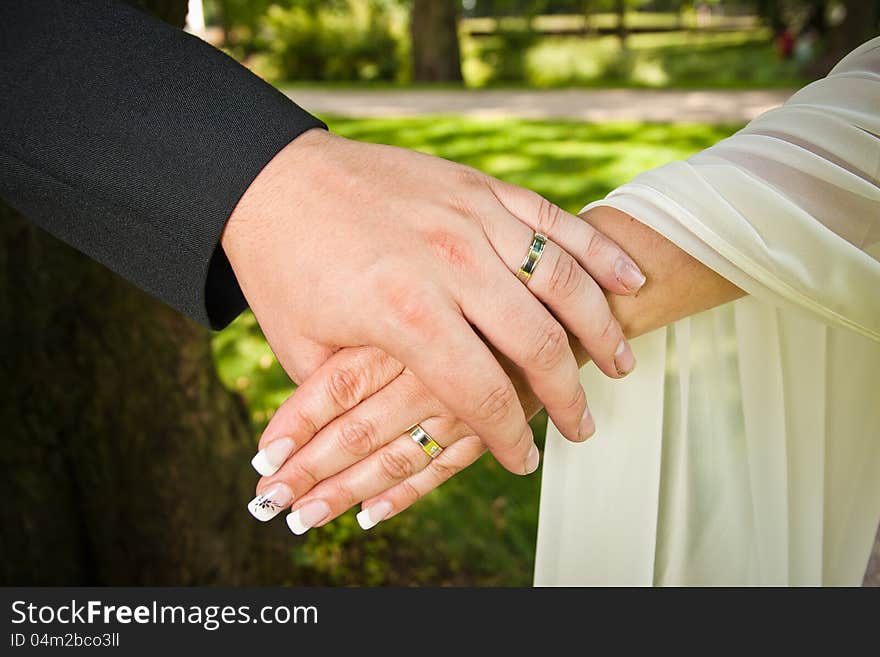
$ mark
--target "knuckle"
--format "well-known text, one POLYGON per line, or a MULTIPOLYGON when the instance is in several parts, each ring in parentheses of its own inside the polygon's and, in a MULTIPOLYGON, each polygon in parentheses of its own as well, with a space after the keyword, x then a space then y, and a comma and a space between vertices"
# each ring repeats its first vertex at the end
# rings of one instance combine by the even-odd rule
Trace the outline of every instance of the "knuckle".
POLYGON ((574 388, 572 396, 569 402, 565 407, 565 410, 576 410, 580 409, 586 405, 586 396, 582 386, 578 383, 574 388))
POLYGON ((463 469, 463 465, 453 460, 447 459, 437 458, 432 460, 428 466, 434 478, 439 482, 444 482, 450 479, 463 469))
POLYGON ((469 455, 462 461, 472 462, 481 456, 486 450, 486 446, 480 438, 476 435, 468 435, 458 441, 462 453, 466 453, 469 455))
POLYGON ((310 464, 300 460, 295 462, 290 480, 296 485, 295 488, 302 491, 306 491, 312 488, 320 479, 310 464))
POLYGON ((473 203, 473 199, 465 195, 455 194, 449 198, 449 204, 453 212, 458 215, 467 219, 470 224, 475 224, 479 225, 483 223, 480 215, 473 203))
POLYGON ((357 419, 344 422, 339 429, 339 442, 342 449, 353 456, 360 458, 372 453, 376 440, 376 433, 373 425, 368 419, 357 419))
POLYGON ((431 411, 435 413, 441 408, 440 403, 427 387, 418 379, 412 371, 407 369, 402 376, 406 375, 405 385, 407 404, 415 408, 423 408, 431 411))
POLYGON ((562 252, 554 264, 548 284, 550 293, 555 297, 561 299, 565 299, 571 296, 577 292, 580 286, 581 280, 579 266, 573 257, 562 252))
POLYGON ((430 248, 446 266, 459 270, 464 269, 470 269, 474 263, 473 249, 467 242, 454 233, 448 230, 431 230, 424 236, 430 248))
POLYGON ((536 218, 538 231, 546 235, 554 233, 558 229, 562 216, 562 210, 558 206, 544 198, 542 196, 539 203, 538 213, 536 218))
POLYGON ((379 459, 383 472, 388 479, 396 481, 405 479, 412 475, 416 470, 416 466, 409 457, 404 454, 399 450, 393 449, 386 449, 379 453, 379 459))
POLYGON ((525 455, 530 447, 534 440, 533 436, 528 426, 519 436, 515 443, 511 447, 512 451, 518 453, 525 455))
POLYGON ((363 377, 358 371, 348 368, 339 368, 332 373, 328 382, 328 392, 332 399, 340 406, 347 409, 356 405, 359 400, 359 396, 363 386, 363 377))
POLYGON ((354 493, 348 483, 343 478, 338 478, 332 482, 331 489, 331 493, 330 497, 340 503, 345 508, 352 506, 360 501, 354 493))
POLYGON ((567 335, 564 329, 558 322, 552 321, 539 333, 529 359, 530 364, 543 368, 554 368, 564 356, 567 345, 567 335))
POLYGON ((600 232, 593 230, 591 233, 586 246, 585 254, 588 259, 594 259, 600 256, 607 247, 608 242, 600 232))
POLYGON ((303 427, 307 433, 308 436, 314 436, 319 432, 320 428, 310 414, 299 407, 294 414, 295 415, 294 419, 293 426, 303 427))
POLYGON ((403 481, 400 485, 400 491, 406 505, 410 505, 419 500, 422 496, 422 494, 415 485, 408 481, 403 481))
POLYGON ((620 333, 619 324, 613 315, 609 314, 605 319, 599 335, 600 339, 604 341, 609 341, 619 337, 620 333))
POLYGON ((481 401, 478 406, 476 415, 483 421, 487 423, 493 423, 500 422, 506 418, 517 398, 515 390, 510 382, 505 382, 504 384, 495 388, 485 397, 481 401))
POLYGON ((485 174, 471 167, 461 166, 458 171, 458 179, 457 181, 460 187, 467 188, 481 188, 486 187, 488 178, 485 174))
POLYGON ((430 302, 427 295, 416 287, 402 282, 399 280, 385 289, 385 302, 389 312, 387 316, 396 329, 402 329, 424 340, 429 340, 433 333, 433 308, 434 304, 430 302))

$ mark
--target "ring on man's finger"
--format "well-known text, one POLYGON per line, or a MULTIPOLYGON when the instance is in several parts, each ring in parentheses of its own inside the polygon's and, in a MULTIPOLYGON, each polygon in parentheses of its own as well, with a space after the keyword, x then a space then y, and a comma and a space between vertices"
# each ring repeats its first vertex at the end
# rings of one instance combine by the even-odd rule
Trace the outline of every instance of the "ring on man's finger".
POLYGON ((528 251, 522 262, 516 276, 522 283, 527 284, 538 265, 546 245, 547 241, 547 237, 539 232, 535 232, 528 251))

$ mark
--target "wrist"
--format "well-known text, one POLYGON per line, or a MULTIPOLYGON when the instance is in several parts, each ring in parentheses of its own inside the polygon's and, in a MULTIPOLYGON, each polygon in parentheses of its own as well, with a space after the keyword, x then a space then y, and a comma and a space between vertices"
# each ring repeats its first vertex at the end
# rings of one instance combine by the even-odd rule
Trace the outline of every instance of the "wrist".
POLYGON ((229 217, 221 235, 220 243, 236 275, 240 276, 248 260, 265 240, 271 237, 271 225, 277 217, 294 223, 297 219, 296 207, 289 202, 300 197, 322 173, 319 169, 326 160, 328 142, 338 138, 321 128, 312 128, 293 139, 267 163, 247 188, 229 217))

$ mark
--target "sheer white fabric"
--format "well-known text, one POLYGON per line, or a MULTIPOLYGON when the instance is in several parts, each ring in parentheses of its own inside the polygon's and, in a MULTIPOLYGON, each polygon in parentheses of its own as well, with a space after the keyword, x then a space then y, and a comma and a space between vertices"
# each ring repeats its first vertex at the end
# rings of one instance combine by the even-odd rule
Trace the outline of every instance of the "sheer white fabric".
POLYGON ((736 135, 689 159, 642 174, 598 203, 615 206, 640 220, 751 294, 742 300, 693 316, 633 341, 639 367, 623 381, 609 380, 589 364, 581 374, 599 430, 584 446, 566 442, 551 425, 545 455, 535 581, 537 585, 700 585, 722 584, 859 585, 862 579, 880 516, 880 38, 851 52, 828 77, 801 90, 783 106, 759 117, 736 135))

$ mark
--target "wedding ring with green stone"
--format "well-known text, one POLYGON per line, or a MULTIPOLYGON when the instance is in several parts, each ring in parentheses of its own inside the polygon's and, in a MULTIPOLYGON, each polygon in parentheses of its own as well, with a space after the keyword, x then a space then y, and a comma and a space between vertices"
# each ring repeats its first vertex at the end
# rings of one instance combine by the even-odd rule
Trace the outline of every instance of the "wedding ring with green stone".
POLYGON ((527 284, 538 264, 540 260, 547 242, 547 237, 541 233, 535 232, 529 250, 524 259, 517 273, 517 277, 523 284, 527 284))

